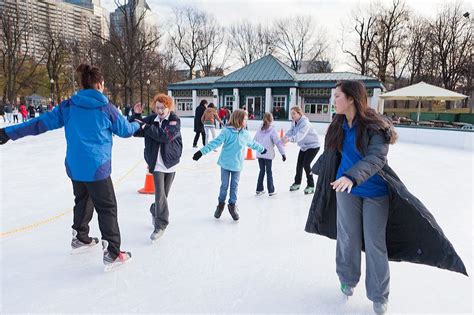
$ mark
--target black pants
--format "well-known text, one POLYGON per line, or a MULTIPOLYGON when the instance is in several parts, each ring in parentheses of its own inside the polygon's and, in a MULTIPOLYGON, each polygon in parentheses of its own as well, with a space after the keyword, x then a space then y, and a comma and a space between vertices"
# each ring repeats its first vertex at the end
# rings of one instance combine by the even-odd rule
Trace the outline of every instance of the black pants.
POLYGON ((197 146, 197 143, 199 139, 200 134, 202 137, 202 142, 204 147, 206 145, 205 140, 205 131, 203 130, 204 131, 194 132, 196 133, 193 141, 193 147, 197 146))
POLYGON ((82 182, 72 180, 75 201, 73 223, 72 228, 77 231, 77 238, 84 243, 90 243, 92 240, 89 234, 89 223, 92 219, 94 207, 98 215, 99 228, 103 239, 109 241, 108 250, 112 258, 116 258, 120 251, 121 240, 117 217, 117 204, 111 177, 102 180, 93 182, 82 182))
POLYGON ((258 158, 259 168, 260 169, 258 179, 256 191, 263 191, 264 189, 263 181, 266 173, 267 177, 267 185, 268 193, 272 193, 275 191, 273 183, 272 166, 272 160, 270 159, 258 158))
POLYGON ((306 174, 307 182, 307 186, 314 187, 314 180, 311 174, 311 163, 319 151, 319 146, 318 148, 314 148, 303 151, 300 150, 298 157, 297 165, 296 167, 295 184, 301 184, 302 178, 302 172, 304 168, 306 174))
POLYGON ((155 188, 155 200, 154 207, 152 206, 150 210, 155 220, 154 221, 155 229, 160 229, 165 230, 169 222, 169 211, 167 198, 172 184, 175 176, 175 172, 171 173, 155 172, 153 173, 155 188))

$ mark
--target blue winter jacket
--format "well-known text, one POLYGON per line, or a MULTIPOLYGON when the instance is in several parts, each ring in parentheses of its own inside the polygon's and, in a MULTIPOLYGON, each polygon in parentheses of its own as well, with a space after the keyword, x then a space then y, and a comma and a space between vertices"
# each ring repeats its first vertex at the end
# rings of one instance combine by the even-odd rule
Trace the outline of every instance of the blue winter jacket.
POLYGON ((131 137, 139 127, 137 122, 130 123, 121 116, 117 108, 109 102, 108 98, 99 91, 92 89, 86 89, 80 91, 70 99, 63 101, 51 111, 29 121, 18 125, 6 127, 5 131, 10 138, 14 140, 30 135, 37 135, 47 131, 60 128, 64 126, 67 145, 65 163, 67 175, 73 180, 87 182, 99 181, 110 176, 111 168, 112 133, 122 137, 131 137))
POLYGON ((200 150, 202 154, 206 154, 223 144, 222 150, 218 160, 218 165, 227 170, 232 171, 241 171, 243 167, 243 151, 247 146, 259 152, 264 151, 264 147, 258 143, 253 141, 247 130, 243 129, 238 130, 233 127, 225 127, 215 139, 210 142, 200 150))

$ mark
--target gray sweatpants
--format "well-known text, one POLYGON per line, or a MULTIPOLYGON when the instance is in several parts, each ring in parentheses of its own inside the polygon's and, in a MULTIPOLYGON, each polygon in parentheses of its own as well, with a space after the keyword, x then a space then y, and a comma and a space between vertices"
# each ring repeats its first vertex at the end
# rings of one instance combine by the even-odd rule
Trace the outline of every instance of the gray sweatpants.
POLYGON ((354 288, 359 281, 361 273, 361 259, 362 241, 364 241, 366 258, 366 290, 368 299, 375 302, 384 302, 388 301, 390 276, 388 258, 386 244, 386 227, 388 218, 389 204, 388 196, 372 198, 363 198, 344 192, 336 192, 337 204, 337 237, 336 260, 336 271, 341 282, 354 288))
POLYGON ((154 172, 153 174, 155 187, 155 202, 154 213, 152 212, 153 217, 154 215, 155 222, 154 220, 155 229, 158 228, 164 230, 167 226, 169 222, 169 212, 167 199, 169 191, 173 182, 175 175, 174 171, 173 173, 154 172))

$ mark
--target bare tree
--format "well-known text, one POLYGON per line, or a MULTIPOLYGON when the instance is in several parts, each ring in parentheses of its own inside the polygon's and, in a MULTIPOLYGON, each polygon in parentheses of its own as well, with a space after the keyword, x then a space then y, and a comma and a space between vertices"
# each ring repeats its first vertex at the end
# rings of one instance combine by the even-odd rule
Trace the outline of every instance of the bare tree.
POLYGON ((409 26, 409 37, 407 47, 408 54, 407 58, 408 64, 408 68, 410 73, 409 82, 410 85, 414 83, 423 79, 423 70, 424 62, 423 62, 428 55, 429 51, 428 50, 430 43, 429 28, 428 21, 421 17, 417 17, 412 19, 409 26))
POLYGON ((172 41, 182 58, 182 60, 189 68, 189 79, 192 79, 194 69, 198 61, 199 56, 211 43, 212 39, 208 33, 210 30, 208 26, 209 22, 209 16, 204 12, 191 7, 174 7, 175 20, 175 24, 170 32, 170 36, 172 41))
POLYGON ((46 66, 48 74, 49 79, 54 80, 53 89, 53 95, 56 96, 56 102, 61 102, 61 92, 64 91, 63 81, 60 76, 63 72, 63 68, 69 57, 68 54, 68 50, 65 39, 62 35, 60 31, 54 31, 49 24, 45 31, 46 35, 44 40, 42 44, 45 52, 46 57, 46 66))
POLYGON ((465 66, 471 62, 470 56, 473 46, 473 35, 470 29, 470 21, 463 16, 460 4, 459 3, 452 7, 446 7, 437 15, 436 19, 431 25, 431 29, 434 49, 438 57, 439 66, 441 73, 441 78, 443 86, 448 89, 454 90, 465 74, 465 66))
POLYGON ((6 3, 2 6, 1 17, 1 21, 2 29, 1 34, 0 53, 2 68, 2 75, 4 78, 4 85, 2 93, 3 102, 7 100, 12 103, 16 102, 17 94, 21 88, 31 84, 30 79, 37 70, 42 61, 43 55, 36 60, 28 55, 32 53, 29 38, 32 31, 31 26, 26 16, 19 10, 18 3, 6 3))
POLYGON ((225 33, 224 28, 216 23, 214 19, 211 19, 204 27, 203 37, 200 39, 203 41, 202 46, 204 46, 208 43, 207 47, 202 50, 198 55, 198 63, 203 71, 204 72, 204 76, 208 76, 212 74, 213 68, 222 67, 225 61, 228 54, 228 49, 222 60, 224 60, 216 67, 216 60, 220 51, 223 46, 225 38, 225 33))
POLYGON ((293 18, 281 19, 276 22, 274 28, 275 44, 279 51, 287 61, 292 69, 296 71, 299 71, 304 60, 320 60, 322 55, 326 52, 328 46, 327 45, 322 32, 315 32, 315 28, 316 28, 314 20, 308 16, 297 16, 293 18))
POLYGON ((135 101, 134 92, 135 85, 139 84, 142 90, 143 81, 140 75, 143 71, 142 66, 143 65, 142 58, 150 52, 155 50, 159 46, 160 34, 155 26, 145 27, 145 18, 147 13, 147 9, 142 10, 138 1, 115 0, 115 3, 120 13, 120 23, 110 29, 110 38, 105 38, 99 33, 95 31, 90 27, 90 32, 104 43, 109 56, 114 60, 120 73, 119 77, 122 81, 116 84, 121 84, 124 90, 124 104, 130 104, 135 101))
POLYGON ((392 5, 388 8, 381 7, 377 14, 376 29, 377 34, 373 52, 374 52, 373 62, 374 62, 377 76, 383 83, 387 83, 388 69, 391 62, 393 67, 394 57, 395 56, 399 55, 393 51, 402 49, 404 41, 406 40, 406 33, 407 23, 409 20, 409 12, 403 0, 393 0, 392 5))
POLYGON ((243 21, 243 22, 232 24, 228 30, 229 38, 228 46, 232 49, 245 66, 260 58, 271 53, 274 46, 274 38, 271 30, 259 23, 255 25, 247 21, 243 21))
POLYGON ((375 29, 376 21, 376 16, 370 13, 370 9, 368 14, 363 13, 363 9, 359 8, 353 12, 350 21, 353 26, 353 30, 357 36, 354 40, 353 49, 344 48, 344 37, 345 33, 343 29, 342 46, 342 51, 350 56, 354 63, 353 67, 362 75, 370 75, 370 66, 375 40, 377 33, 375 29))

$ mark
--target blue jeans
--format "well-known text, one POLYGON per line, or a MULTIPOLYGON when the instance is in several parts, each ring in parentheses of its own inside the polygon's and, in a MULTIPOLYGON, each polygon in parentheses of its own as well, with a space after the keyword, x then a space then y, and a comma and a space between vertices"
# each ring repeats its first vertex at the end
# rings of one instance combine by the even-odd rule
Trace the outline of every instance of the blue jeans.
POLYGON ((258 178, 257 186, 256 191, 263 191, 264 189, 263 181, 265 176, 265 171, 267 175, 267 188, 269 193, 273 193, 275 191, 273 183, 272 166, 272 160, 270 159, 258 158, 258 161, 260 170, 258 178))
POLYGON ((230 181, 230 195, 228 203, 231 204, 235 204, 237 200, 238 183, 240 178, 240 171, 232 171, 222 168, 221 169, 221 182, 220 191, 218 199, 219 202, 225 202, 227 195, 227 191, 229 187, 229 179, 230 181))

